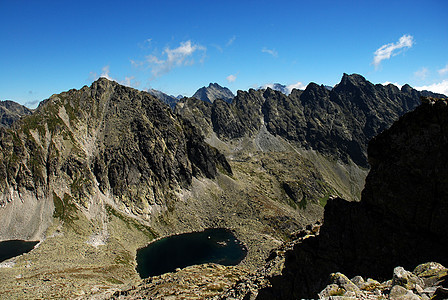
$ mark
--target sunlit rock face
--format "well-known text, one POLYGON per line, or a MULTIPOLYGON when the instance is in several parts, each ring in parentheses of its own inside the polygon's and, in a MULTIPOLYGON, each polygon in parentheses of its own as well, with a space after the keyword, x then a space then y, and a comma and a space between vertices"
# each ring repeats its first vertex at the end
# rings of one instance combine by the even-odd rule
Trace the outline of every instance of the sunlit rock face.
POLYGON ((129 88, 101 77, 89 87, 57 94, 42 102, 33 114, 15 123, 12 129, 0 128, 0 188, 0 239, 39 239, 53 218, 55 205, 68 202, 88 211, 97 204, 102 196, 133 214, 149 218, 153 212, 167 209, 166 199, 171 199, 176 191, 189 186, 194 176, 213 178, 217 173, 217 165, 230 174, 231 170, 224 156, 204 142, 203 138, 191 124, 174 115, 170 108, 148 93, 129 88))

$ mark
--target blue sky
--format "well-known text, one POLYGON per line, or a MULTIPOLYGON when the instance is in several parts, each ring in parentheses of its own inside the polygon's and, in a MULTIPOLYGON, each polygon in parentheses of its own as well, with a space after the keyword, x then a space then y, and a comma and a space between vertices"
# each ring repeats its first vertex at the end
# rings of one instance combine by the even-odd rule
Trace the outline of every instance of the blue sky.
POLYGON ((407 83, 414 87, 423 87, 448 94, 448 27, 446 20, 448 1, 259 1, 63 1, 0 0, 0 100, 10 99, 32 107, 52 94, 88 85, 101 75, 141 90, 152 88, 174 95, 182 94, 190 96, 200 87, 216 82, 235 91, 277 82, 294 87, 303 87, 310 82, 333 85, 339 82, 343 73, 359 73, 374 83, 392 82, 401 85, 407 83))

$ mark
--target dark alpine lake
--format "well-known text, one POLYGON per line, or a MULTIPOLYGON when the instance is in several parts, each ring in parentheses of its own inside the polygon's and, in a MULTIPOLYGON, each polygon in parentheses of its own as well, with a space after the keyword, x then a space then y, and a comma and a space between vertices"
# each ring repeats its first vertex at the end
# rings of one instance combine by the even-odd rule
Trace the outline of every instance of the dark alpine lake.
POLYGON ((159 275, 169 272, 173 272, 177 268, 181 268, 192 265, 206 263, 215 263, 223 265, 236 265, 243 260, 247 253, 247 249, 234 235, 230 230, 222 229, 208 229, 204 231, 190 233, 167 237, 156 241, 137 251, 137 271, 142 278, 159 275))
POLYGON ((0 262, 4 261, 8 259, 28 252, 32 250, 38 242, 39 241, 32 241, 12 240, 8 240, 10 241, 6 241, 0 242, 0 262))

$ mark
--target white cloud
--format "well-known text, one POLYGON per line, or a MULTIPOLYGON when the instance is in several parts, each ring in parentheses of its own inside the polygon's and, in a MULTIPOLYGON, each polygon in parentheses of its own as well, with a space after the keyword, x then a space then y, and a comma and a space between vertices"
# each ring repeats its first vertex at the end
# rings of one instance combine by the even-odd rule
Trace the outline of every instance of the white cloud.
POLYGON ((395 56, 401 53, 400 49, 411 48, 414 43, 413 37, 410 35, 403 35, 399 40, 397 43, 392 43, 386 44, 377 49, 374 53, 374 58, 372 63, 374 64, 375 68, 377 68, 381 62, 382 61, 386 59, 390 59, 391 56, 395 56))
POLYGON ((226 44, 226 48, 227 47, 233 44, 233 43, 236 39, 236 36, 235 35, 231 37, 226 44))
POLYGON ((131 59, 130 61, 131 65, 134 65, 132 66, 139 68, 137 67, 141 67, 144 66, 145 62, 141 61, 136 61, 131 59))
POLYGON ((102 68, 102 72, 100 76, 101 77, 103 77, 109 80, 114 80, 110 77, 109 72, 110 74, 110 69, 109 65, 107 65, 102 68))
POLYGON ((133 86, 132 83, 135 79, 135 77, 133 76, 129 76, 131 77, 125 77, 125 79, 121 81, 120 80, 120 84, 131 87, 133 86))
MULTIPOLYGON (((194 54, 200 51, 204 55, 206 51, 206 48, 198 44, 194 44, 189 40, 185 42, 181 42, 179 47, 172 49, 168 47, 164 49, 160 58, 155 55, 151 55, 147 56, 145 62, 140 62, 131 60, 131 64, 138 67, 148 66, 151 70, 153 77, 158 77, 163 75, 171 71, 172 69, 183 66, 190 66, 195 63, 194 54)), ((203 57, 199 60, 202 61, 203 57)))
POLYGON ((426 79, 427 75, 428 75, 429 71, 426 67, 424 67, 419 70, 415 72, 414 73, 414 77, 416 77, 418 79, 422 80, 426 79))
POLYGON ((92 82, 98 79, 98 74, 96 72, 92 71, 90 71, 89 74, 87 81, 90 82, 92 82))
POLYGON ((236 74, 234 75, 232 74, 228 76, 227 75, 226 80, 230 83, 235 82, 236 78, 237 80, 237 76, 236 74))
POLYGON ((88 81, 89 82, 95 81, 99 78, 103 77, 109 80, 112 80, 117 81, 111 77, 110 74, 110 66, 108 65, 105 66, 103 66, 102 70, 100 75, 98 77, 98 73, 93 71, 89 72, 88 81))
POLYGON ((274 49, 269 49, 265 47, 263 47, 261 51, 264 53, 267 53, 273 56, 274 57, 278 57, 278 52, 274 49))
POLYGON ((270 88, 272 89, 274 88, 274 84, 272 83, 267 83, 263 85, 259 88, 264 89, 270 88))
POLYGON ((24 104, 24 106, 28 107, 26 108, 32 108, 30 109, 36 108, 38 104, 39 104, 41 100, 31 100, 33 101, 29 101, 24 104))
POLYGON ((439 70, 438 71, 438 72, 441 76, 447 74, 448 72, 448 63, 445 67, 439 70))
POLYGON ((291 93, 293 89, 299 89, 304 90, 306 88, 306 84, 305 86, 302 82, 296 82, 298 83, 291 84, 286 87, 288 91, 288 93, 291 93))
POLYGON ((426 90, 431 91, 436 93, 440 93, 446 95, 448 95, 448 80, 443 80, 442 82, 424 86, 419 87, 415 87, 415 89, 420 90, 426 90))
POLYGON ((400 89, 401 89, 403 85, 399 85, 401 84, 394 82, 390 82, 388 81, 381 84, 384 86, 386 86, 390 84, 394 85, 400 89))
POLYGON ((215 44, 211 44, 211 46, 216 48, 219 52, 223 53, 223 48, 219 45, 215 44))
POLYGON ((267 83, 260 86, 259 87, 260 89, 264 89, 271 88, 271 89, 279 91, 287 95, 289 95, 292 91, 294 89, 299 89, 303 90, 307 87, 302 82, 298 82, 288 85, 284 85, 277 83, 267 83))
POLYGON ((152 38, 147 38, 147 39, 140 43, 138 43, 138 46, 142 49, 147 49, 151 47, 152 43, 152 38))
POLYGON ((107 65, 102 68, 101 76, 98 76, 98 73, 91 71, 89 74, 88 82, 95 81, 101 77, 118 82, 123 85, 130 87, 138 87, 140 84, 140 82, 136 80, 135 76, 131 76, 127 77, 126 76, 124 80, 119 80, 110 76, 110 67, 111 66, 107 65))

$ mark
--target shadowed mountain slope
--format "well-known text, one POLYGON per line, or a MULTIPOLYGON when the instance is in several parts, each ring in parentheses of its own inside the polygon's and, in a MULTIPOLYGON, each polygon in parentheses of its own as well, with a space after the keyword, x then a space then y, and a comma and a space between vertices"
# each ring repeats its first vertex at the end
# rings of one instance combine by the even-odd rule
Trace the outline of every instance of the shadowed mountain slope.
POLYGON ((319 235, 297 244, 285 254, 285 266, 281 275, 275 275, 269 279, 273 287, 261 291, 257 299, 286 299, 315 297, 325 286, 330 273, 342 272, 350 278, 356 275, 382 279, 388 278, 394 267, 399 266, 409 269, 429 261, 437 261, 444 265, 448 265, 447 244, 448 193, 446 189, 448 182, 448 172, 446 166, 448 162, 448 103, 446 99, 436 101, 432 100, 426 101, 414 111, 405 115, 390 128, 373 139, 369 144, 368 152, 371 168, 360 203, 347 202, 339 198, 329 202, 325 209, 324 222, 319 235))
POLYGON ((201 120, 201 128, 205 135, 215 132, 220 139, 226 140, 255 135, 264 125, 271 134, 283 138, 307 149, 314 149, 324 154, 333 156, 345 162, 350 160, 363 167, 368 167, 367 158, 367 144, 370 139, 387 128, 402 115, 418 106, 420 95, 444 96, 427 92, 419 92, 406 85, 399 89, 393 85, 384 86, 380 84, 374 85, 361 76, 356 74, 349 75, 344 74, 340 83, 330 90, 324 86, 310 83, 304 91, 294 89, 289 96, 269 88, 262 90, 239 91, 231 104, 219 100, 205 104, 199 103, 194 99, 185 99, 177 106, 176 111, 193 121, 200 119, 207 119, 206 124, 201 120))
POLYGON ((13 101, 7 100, 3 101, 0 101, 0 126, 6 127, 10 127, 14 122, 18 120, 22 117, 32 114, 33 110, 29 109, 28 108, 13 101))

